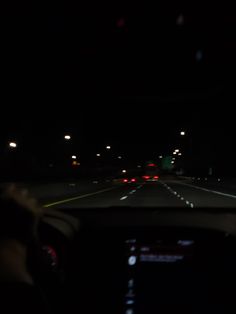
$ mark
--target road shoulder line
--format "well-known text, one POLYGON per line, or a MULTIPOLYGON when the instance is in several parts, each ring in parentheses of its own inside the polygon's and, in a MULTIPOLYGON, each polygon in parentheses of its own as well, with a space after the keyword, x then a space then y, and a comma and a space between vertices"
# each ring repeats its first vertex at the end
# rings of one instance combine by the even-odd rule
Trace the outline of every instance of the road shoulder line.
POLYGON ((217 191, 204 188, 190 184, 184 183, 181 182, 181 183, 178 182, 177 184, 183 185, 194 188, 200 190, 207 192, 212 193, 223 196, 231 198, 236 199, 236 195, 230 194, 225 193, 217 191))

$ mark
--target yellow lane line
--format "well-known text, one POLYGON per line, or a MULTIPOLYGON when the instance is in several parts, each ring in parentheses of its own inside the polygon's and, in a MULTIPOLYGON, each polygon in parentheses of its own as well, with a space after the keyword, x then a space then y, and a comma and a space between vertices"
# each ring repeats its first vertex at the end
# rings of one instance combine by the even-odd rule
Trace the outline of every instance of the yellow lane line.
POLYGON ((81 199, 92 196, 106 192, 116 189, 118 188, 116 187, 112 187, 114 188, 109 188, 101 190, 100 190, 96 192, 91 193, 82 195, 75 197, 66 199, 51 203, 47 204, 46 203, 43 207, 47 208, 50 207, 73 201, 80 199, 81 199))

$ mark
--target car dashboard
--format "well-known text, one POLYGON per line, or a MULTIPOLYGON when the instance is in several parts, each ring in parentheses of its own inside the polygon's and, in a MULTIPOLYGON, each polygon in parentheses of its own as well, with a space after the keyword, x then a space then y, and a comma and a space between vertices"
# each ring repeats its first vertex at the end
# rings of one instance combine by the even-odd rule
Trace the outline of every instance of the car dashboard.
POLYGON ((219 213, 168 211, 158 211, 139 209, 137 213, 125 208, 109 210, 81 210, 70 212, 70 217, 79 222, 79 228, 73 232, 74 236, 69 240, 64 241, 64 245, 60 246, 63 241, 59 238, 50 242, 51 255, 61 256, 63 261, 57 270, 64 274, 61 284, 57 285, 57 303, 58 293, 62 296, 59 308, 62 313, 76 308, 79 313, 117 313, 131 314, 180 312, 185 313, 207 313, 211 312, 222 313, 229 313, 234 305, 234 291, 233 287, 236 277, 236 246, 235 237, 236 221, 234 215, 219 213))

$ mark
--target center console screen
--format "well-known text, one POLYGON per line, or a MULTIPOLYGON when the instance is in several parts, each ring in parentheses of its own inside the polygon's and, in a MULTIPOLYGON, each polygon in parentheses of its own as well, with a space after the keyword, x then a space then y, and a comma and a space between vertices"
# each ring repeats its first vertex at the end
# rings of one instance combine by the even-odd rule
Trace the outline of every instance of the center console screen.
POLYGON ((192 262, 194 256, 195 242, 190 239, 179 239, 165 241, 161 239, 151 240, 140 240, 130 238, 125 241, 126 259, 126 289, 124 299, 124 314, 131 314, 184 313, 195 313, 191 307, 194 303, 200 288, 196 277, 198 277, 192 262))

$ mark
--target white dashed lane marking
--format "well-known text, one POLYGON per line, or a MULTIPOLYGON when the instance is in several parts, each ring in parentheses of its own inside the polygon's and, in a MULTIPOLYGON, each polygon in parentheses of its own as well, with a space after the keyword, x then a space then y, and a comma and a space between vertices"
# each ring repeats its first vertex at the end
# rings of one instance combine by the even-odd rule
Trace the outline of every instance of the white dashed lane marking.
MULTIPOLYGON (((129 192, 129 195, 132 195, 137 192, 137 189, 139 189, 143 187, 143 185, 138 186, 136 189, 135 189, 129 192)), ((127 195, 122 197, 121 196, 120 201, 126 200, 128 197, 127 195)))
POLYGON ((177 193, 179 192, 175 191, 169 186, 165 183, 159 182, 168 190, 170 190, 168 191, 177 197, 177 198, 184 202, 185 202, 186 205, 192 208, 194 208, 194 204, 189 201, 190 200, 185 200, 185 198, 179 194, 177 193))
POLYGON ((136 188, 139 189, 143 187, 143 185, 140 185, 136 188))

